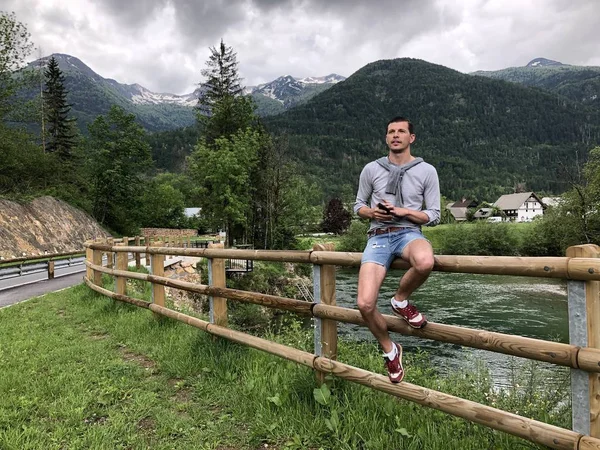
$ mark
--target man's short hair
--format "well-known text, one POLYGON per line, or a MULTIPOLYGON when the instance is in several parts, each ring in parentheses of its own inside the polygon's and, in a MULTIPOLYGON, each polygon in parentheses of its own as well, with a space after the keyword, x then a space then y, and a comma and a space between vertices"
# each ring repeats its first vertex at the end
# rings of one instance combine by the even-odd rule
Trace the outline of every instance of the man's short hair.
POLYGON ((402 116, 397 116, 393 118, 387 123, 385 133, 386 131, 386 134, 390 124, 400 122, 407 122, 409 131, 410 134, 414 134, 414 127, 410 120, 409 119, 402 116))

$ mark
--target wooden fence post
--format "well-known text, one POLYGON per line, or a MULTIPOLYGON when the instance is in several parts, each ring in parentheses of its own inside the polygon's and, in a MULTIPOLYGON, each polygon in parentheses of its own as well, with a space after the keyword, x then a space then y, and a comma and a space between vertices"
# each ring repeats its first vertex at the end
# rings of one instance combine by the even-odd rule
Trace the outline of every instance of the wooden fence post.
MULTIPOLYGON (((136 268, 139 269, 141 266, 141 252, 138 251, 134 253, 135 259, 136 268)), ((140 236, 136 236, 135 239, 135 246, 138 247, 140 246, 140 241, 141 243, 140 236)))
MULTIPOLYGON (((313 265, 313 283, 314 299, 315 303, 336 306, 336 274, 334 265, 313 265)), ((333 360, 337 360, 337 322, 333 320, 315 318, 315 354, 333 360)), ((335 246, 331 243, 325 244, 315 244, 312 251, 333 251, 335 246)), ((318 386, 324 383, 326 374, 322 372, 317 371, 316 375, 318 386)))
MULTIPOLYGON (((86 261, 90 263, 93 263, 93 250, 90 248, 86 247, 86 261)), ((89 267, 86 266, 86 278, 91 282, 93 278, 93 270, 89 267)), ((94 241, 87 241, 86 244, 88 245, 92 243, 94 241)))
POLYGON ((54 279, 55 273, 55 261, 51 259, 48 262, 48 279, 54 279))
MULTIPOLYGON (((157 254, 151 254, 151 267, 150 271, 152 275, 159 276, 164 276, 164 267, 165 255, 157 254)), ((152 302, 160 306, 164 306, 165 296, 165 289, 164 285, 152 283, 152 302)), ((155 241, 154 244, 156 246, 161 246, 163 242, 155 241)))
MULTIPOLYGON (((128 256, 126 252, 116 252, 116 269, 119 270, 126 271, 128 268, 128 256)), ((126 288, 127 278, 116 276, 115 279, 115 291, 117 294, 126 295, 126 288)), ((124 244, 120 244, 119 246, 124 246, 124 244)))
MULTIPOLYGON (((569 331, 571 344, 583 347, 600 348, 600 281, 583 281, 569 280, 568 285, 569 331)), ((575 369, 571 369, 573 430, 596 438, 600 438, 600 373, 588 373, 575 369)), ((600 247, 592 244, 587 244, 569 247, 565 255, 570 258, 600 258, 600 247)))
MULTIPOLYGON (((103 254, 103 252, 99 250, 93 250, 92 261, 94 265, 102 266, 103 254)), ((93 283, 98 286, 102 286, 102 272, 94 270, 93 273, 93 283)))
MULTIPOLYGON (((170 247, 170 237, 166 235, 164 237, 163 243, 164 241, 164 247, 170 247)), ((165 259, 170 259, 171 257, 171 255, 167 254, 165 257, 165 259)))
MULTIPOLYGON (((145 245, 147 249, 152 245, 151 242, 151 238, 150 236, 146 236, 145 239, 145 245)), ((145 260, 146 260, 145 264, 146 266, 150 266, 150 255, 148 251, 146 251, 145 254, 145 260)))
MULTIPOLYGON (((114 253, 112 252, 107 252, 106 254, 107 258, 107 262, 106 267, 109 268, 113 268, 114 260, 114 253)), ((114 238, 110 237, 108 237, 106 243, 109 245, 114 246, 114 238)))
MULTIPOLYGON (((210 322, 220 326, 227 327, 228 322, 227 311, 227 304, 225 298, 209 296, 210 312, 210 322)), ((209 258, 208 263, 208 269, 209 285, 216 287, 226 287, 225 267, 225 263, 224 259, 216 258, 209 258)), ((214 244, 209 244, 207 248, 224 248, 223 243, 216 243, 214 244)))

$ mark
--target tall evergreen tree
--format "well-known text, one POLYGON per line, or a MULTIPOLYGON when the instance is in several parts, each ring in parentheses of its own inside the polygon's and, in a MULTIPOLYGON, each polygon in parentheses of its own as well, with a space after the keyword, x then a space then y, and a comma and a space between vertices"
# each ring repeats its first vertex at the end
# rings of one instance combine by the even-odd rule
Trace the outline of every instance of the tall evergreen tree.
POLYGON ((241 79, 238 73, 237 54, 221 40, 218 49, 214 47, 210 48, 211 54, 206 64, 207 67, 201 71, 202 75, 207 78, 205 82, 200 84, 202 92, 198 102, 198 107, 202 113, 210 115, 215 105, 226 97, 233 96, 231 97, 239 96, 243 91, 241 84, 241 79))
POLYGON ((47 152, 56 152, 62 160, 70 159, 72 155, 72 150, 75 145, 75 135, 73 124, 74 120, 68 117, 72 105, 67 103, 67 92, 64 86, 65 79, 54 56, 52 56, 44 73, 46 80, 46 87, 43 92, 43 96, 48 134, 48 141, 46 147, 47 152))
POLYGON ((216 139, 231 136, 239 130, 244 130, 249 127, 253 127, 256 122, 256 117, 254 113, 255 106, 250 98, 241 95, 243 90, 238 72, 238 64, 235 52, 222 41, 218 48, 210 47, 211 54, 206 63, 206 68, 201 71, 202 75, 206 77, 206 81, 200 84, 201 93, 198 102, 198 120, 203 126, 203 136, 206 143, 210 145, 214 143, 216 139))

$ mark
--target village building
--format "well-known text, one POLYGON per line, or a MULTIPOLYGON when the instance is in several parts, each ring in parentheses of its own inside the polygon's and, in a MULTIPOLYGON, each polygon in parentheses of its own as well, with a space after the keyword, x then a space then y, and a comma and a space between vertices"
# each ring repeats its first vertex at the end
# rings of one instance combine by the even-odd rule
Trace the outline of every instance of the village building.
POLYGON ((519 193, 503 195, 494 203, 494 206, 500 209, 504 214, 505 220, 519 222, 529 222, 535 217, 543 214, 546 207, 540 198, 533 192, 526 192, 524 193, 519 193))
POLYGON ((471 200, 464 198, 460 199, 462 200, 447 205, 447 207, 454 218, 456 222, 463 222, 468 220, 466 216, 468 209, 473 208, 477 208, 478 204, 475 200, 471 200))

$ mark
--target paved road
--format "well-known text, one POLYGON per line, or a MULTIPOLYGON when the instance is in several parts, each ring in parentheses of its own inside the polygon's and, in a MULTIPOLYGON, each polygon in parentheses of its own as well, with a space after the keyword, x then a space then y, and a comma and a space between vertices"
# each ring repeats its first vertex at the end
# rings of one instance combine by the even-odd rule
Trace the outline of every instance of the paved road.
POLYGON ((46 280, 40 281, 30 284, 24 286, 8 288, 0 291, 0 308, 4 307, 35 297, 51 292, 79 284, 83 281, 84 271, 78 273, 74 273, 56 278, 52 280, 46 280))
MULTIPOLYGON (((47 280, 48 275, 47 270, 44 270, 39 272, 28 274, 21 276, 0 280, 0 292, 6 289, 15 287, 20 285, 34 283, 41 281, 47 280)), ((74 266, 57 267, 55 270, 55 277, 60 277, 75 273, 81 273, 85 271, 85 264, 72 265, 74 266)))

